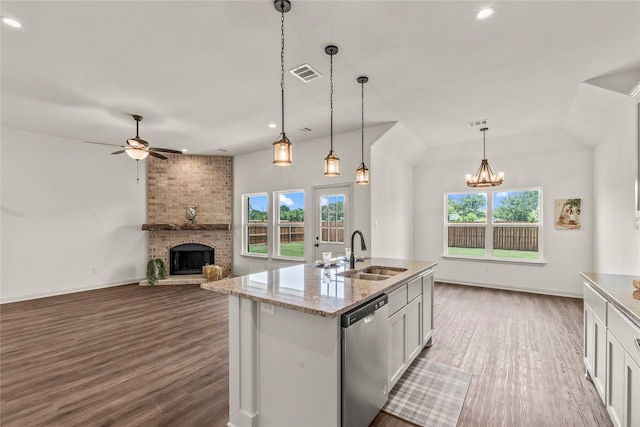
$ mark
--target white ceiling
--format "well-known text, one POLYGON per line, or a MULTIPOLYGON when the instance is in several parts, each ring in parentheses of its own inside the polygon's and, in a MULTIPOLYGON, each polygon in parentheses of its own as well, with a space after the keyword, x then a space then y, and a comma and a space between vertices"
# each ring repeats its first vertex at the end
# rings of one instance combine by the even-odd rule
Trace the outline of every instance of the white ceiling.
MULTIPOLYGON (((467 127, 466 121, 488 119, 491 134, 500 137, 562 127, 581 106, 575 104, 582 82, 617 73, 640 69, 640 1, 445 1, 292 1, 292 11, 285 15, 286 44, 285 65, 287 70, 307 62, 326 77, 306 84, 286 73, 286 132, 294 144, 329 134, 329 57, 324 51, 326 44, 336 44, 340 51, 334 58, 334 133, 360 128, 360 87, 355 78, 365 74, 371 79, 365 86, 365 119, 367 126, 398 120, 426 146, 479 140, 478 130, 467 127), (496 14, 483 22, 475 19, 476 12, 491 4, 496 14), (313 132, 299 131, 306 126, 313 132)), ((219 154, 218 148, 233 154, 268 148, 280 133, 280 17, 270 0, 252 1, 2 1, 1 15, 16 18, 24 25, 20 30, 1 25, 1 65, 2 125, 73 139, 120 144, 136 133, 131 114, 143 115, 139 135, 153 146, 187 150, 194 154, 219 154), (279 124, 275 130, 267 126, 272 122, 279 124)), ((96 147, 96 152, 109 152, 110 147, 96 147)))

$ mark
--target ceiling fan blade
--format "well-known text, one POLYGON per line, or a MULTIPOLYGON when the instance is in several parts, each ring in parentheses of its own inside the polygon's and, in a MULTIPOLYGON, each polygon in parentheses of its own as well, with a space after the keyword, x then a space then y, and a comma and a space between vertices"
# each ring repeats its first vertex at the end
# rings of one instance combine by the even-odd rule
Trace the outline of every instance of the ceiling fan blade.
POLYGON ((162 152, 178 154, 183 154, 182 151, 175 150, 171 149, 159 148, 151 147, 150 146, 149 151, 162 152))
POLYGON ((164 156, 154 152, 150 151, 149 150, 149 155, 163 160, 167 160, 167 157, 164 156))
POLYGON ((127 150, 121 150, 117 151, 110 154, 120 154, 125 152, 127 150))
POLYGON ((126 148, 124 145, 114 144, 98 142, 88 141, 83 141, 83 143, 95 144, 100 145, 113 146, 126 148))

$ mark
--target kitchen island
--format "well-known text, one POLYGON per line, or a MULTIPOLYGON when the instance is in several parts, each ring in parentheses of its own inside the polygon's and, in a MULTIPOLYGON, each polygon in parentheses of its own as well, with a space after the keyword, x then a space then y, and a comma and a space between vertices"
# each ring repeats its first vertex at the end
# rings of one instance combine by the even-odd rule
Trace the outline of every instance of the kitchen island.
POLYGON ((430 345, 433 331, 432 312, 433 270, 436 262, 374 258, 357 263, 356 270, 361 271, 377 266, 388 267, 396 275, 385 277, 348 275, 348 264, 341 263, 326 269, 312 264, 300 265, 202 284, 201 288, 229 295, 229 427, 308 426, 341 426, 341 396, 341 315, 383 294, 389 294, 389 370, 389 390, 424 346, 430 345))

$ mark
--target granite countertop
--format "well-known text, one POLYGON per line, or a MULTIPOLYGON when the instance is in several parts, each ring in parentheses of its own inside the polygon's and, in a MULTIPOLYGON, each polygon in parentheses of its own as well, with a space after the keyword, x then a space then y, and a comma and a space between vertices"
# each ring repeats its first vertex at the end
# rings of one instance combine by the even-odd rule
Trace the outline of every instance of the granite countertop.
POLYGON ((331 268, 325 269, 315 264, 303 264, 201 284, 203 289, 267 303, 315 315, 331 318, 336 317, 375 297, 391 290, 399 285, 417 277, 436 265, 436 262, 379 258, 373 258, 356 263, 356 271, 371 266, 385 266, 403 268, 408 270, 385 280, 373 281, 343 277, 335 274, 349 270, 348 262, 340 262, 331 268))
POLYGON ((640 277, 627 275, 607 274, 588 272, 581 272, 582 276, 589 281, 593 288, 622 312, 635 324, 640 328, 640 291, 635 288, 632 283, 633 279, 640 279, 640 277))

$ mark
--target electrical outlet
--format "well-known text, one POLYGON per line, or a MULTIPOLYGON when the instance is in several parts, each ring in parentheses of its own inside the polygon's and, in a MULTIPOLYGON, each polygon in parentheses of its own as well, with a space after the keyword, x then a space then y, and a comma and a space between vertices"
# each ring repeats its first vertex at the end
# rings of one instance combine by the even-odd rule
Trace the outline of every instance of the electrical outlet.
POLYGON ((487 272, 490 272, 490 270, 489 266, 485 266, 485 270, 483 271, 487 272))
POLYGON ((272 304, 261 302, 261 311, 265 313, 271 314, 275 314, 275 306, 272 304))
POLYGON ((98 211, 92 211, 92 217, 93 219, 97 219, 99 216, 99 215, 98 211))
POLYGON ((109 217, 110 219, 112 215, 110 211, 106 210, 108 211, 105 211, 105 218, 109 219, 109 217))
POLYGON ((98 269, 97 267, 93 267, 92 272, 94 273, 92 274, 96 274, 98 273, 98 269))

